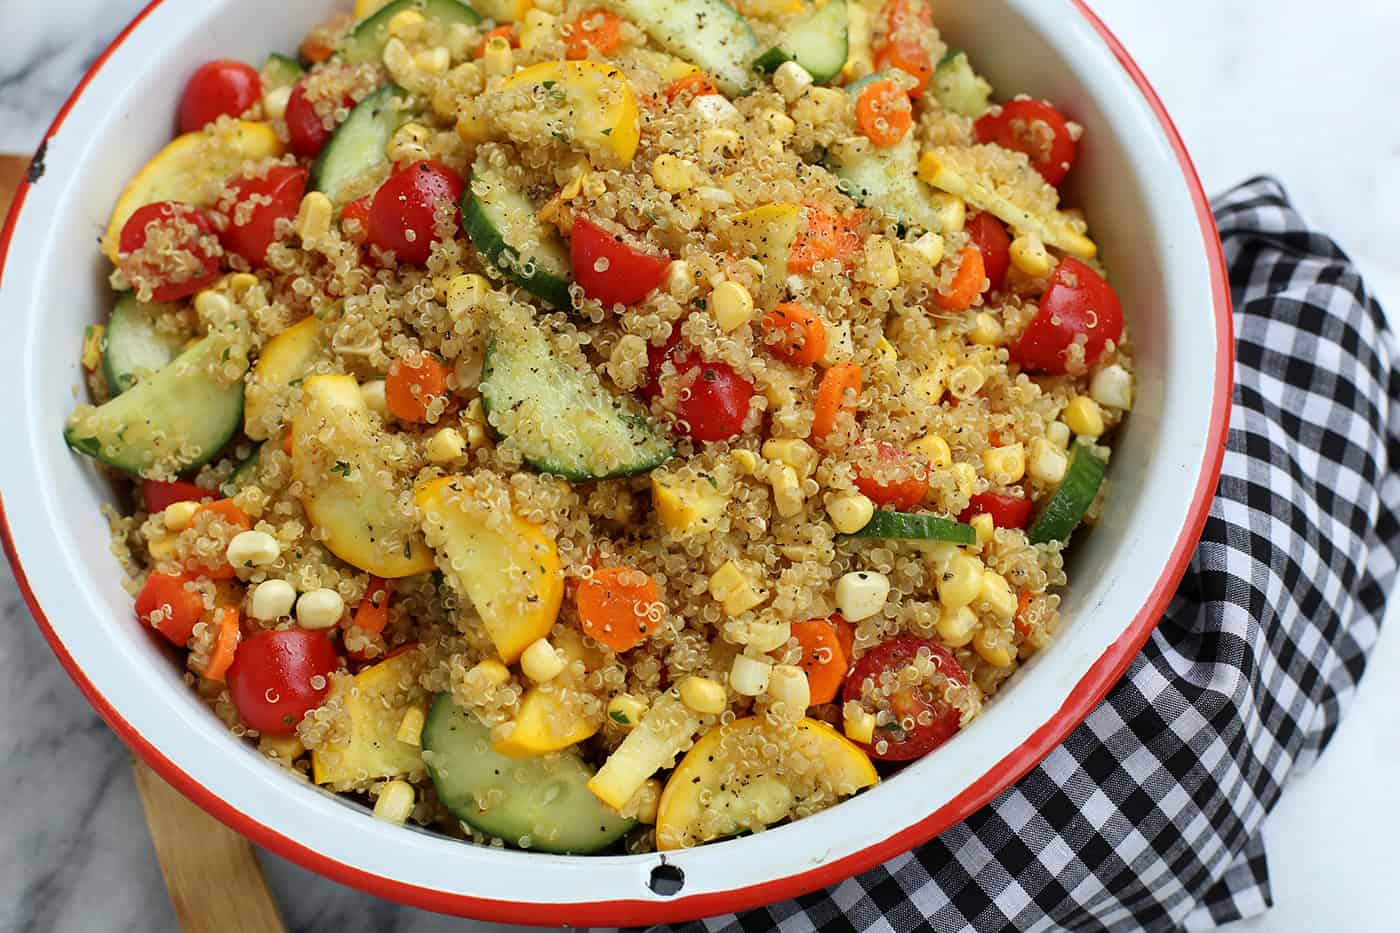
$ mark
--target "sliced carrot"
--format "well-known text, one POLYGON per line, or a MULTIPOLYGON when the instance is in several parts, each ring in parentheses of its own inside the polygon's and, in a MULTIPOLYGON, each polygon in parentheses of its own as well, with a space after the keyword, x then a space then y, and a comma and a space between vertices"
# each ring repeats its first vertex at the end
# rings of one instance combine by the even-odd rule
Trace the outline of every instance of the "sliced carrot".
MULTIPOLYGON (((203 516, 210 515, 214 516, 221 522, 233 526, 240 531, 248 531, 252 529, 252 522, 248 515, 230 499, 221 499, 202 504, 195 512, 191 521, 192 525, 201 522, 203 516)), ((195 559, 186 563, 186 570, 195 575, 203 576, 212 580, 232 579, 236 574, 236 570, 220 555, 218 565, 212 566, 195 559)))
POLYGON ((935 303, 943 310, 962 311, 970 307, 987 285, 985 263, 981 253, 976 247, 970 246, 963 249, 959 257, 960 266, 947 292, 935 291, 934 296, 935 303))
POLYGON ((359 604, 353 616, 353 624, 367 636, 377 635, 382 633, 387 624, 391 592, 389 581, 372 576, 366 594, 359 604))
POLYGON ((914 36, 931 28, 934 24, 932 5, 926 0, 890 0, 881 7, 880 18, 884 28, 885 35, 894 35, 900 37, 914 36))
POLYGON ((788 264, 789 271, 796 273, 809 272, 817 262, 836 258, 845 259, 861 247, 861 238, 853 228, 861 216, 858 211, 846 216, 839 216, 824 208, 806 204, 804 211, 806 224, 798 233, 790 253, 788 264))
POLYGON ((562 31, 566 47, 566 57, 570 60, 588 59, 590 48, 604 56, 611 54, 620 46, 622 21, 616 14, 601 8, 596 8, 583 13, 562 31))
POLYGON ((1023 619, 1034 597, 1029 591, 1022 591, 1018 596, 1018 604, 1013 621, 1016 631, 1024 638, 1029 636, 1031 632, 1030 624, 1023 619))
POLYGON ((908 92, 913 98, 921 95, 927 87, 933 73, 932 60, 923 40, 933 26, 933 12, 931 4, 925 0, 891 0, 881 8, 880 19, 882 30, 874 43, 876 71, 898 69, 912 76, 916 83, 908 92))
POLYGON ((653 607, 659 607, 659 593, 655 581, 644 572, 630 567, 607 567, 598 569, 578 586, 576 602, 583 629, 589 636, 617 652, 627 651, 641 643, 656 623, 652 618, 653 607))
POLYGON ((404 359, 396 359, 390 366, 385 383, 386 406, 395 417, 407 422, 420 423, 427 421, 429 409, 435 399, 447 395, 448 368, 431 355, 422 354, 415 364, 404 359))
POLYGON ((849 664, 854 660, 854 638, 855 630, 853 625, 844 619, 841 613, 836 613, 829 620, 835 629, 838 640, 849 664))
POLYGON ((696 98, 720 93, 705 73, 699 72, 694 72, 670 82, 665 91, 668 106, 687 105, 696 98))
POLYGON ((219 611, 218 628, 208 661, 204 671, 204 677, 209 680, 219 682, 224 681, 225 675, 232 663, 241 638, 238 609, 234 607, 224 607, 219 611))
POLYGON ((475 52, 474 57, 478 59, 484 57, 486 47, 491 39, 499 37, 507 39, 512 48, 519 48, 520 44, 514 24, 509 23, 494 28, 485 34, 475 52))
POLYGON ((293 441, 292 432, 289 430, 285 435, 282 442, 282 447, 287 456, 293 456, 293 441))
POLYGON ((825 356, 827 349, 826 328, 820 319, 806 307, 798 303, 785 303, 777 306, 763 318, 760 324, 763 342, 773 354, 793 364, 802 365, 814 364, 825 356))
POLYGON ((312 64, 318 64, 327 60, 334 54, 335 49, 325 38, 318 29, 306 37, 299 47, 300 57, 312 64))
POLYGON ((919 41, 906 41, 890 42, 879 49, 874 56, 874 62, 877 70, 897 69, 911 76, 916 83, 906 92, 909 97, 919 97, 927 87, 934 71, 929 53, 919 41))
POLYGON ((793 623, 790 633, 798 640, 802 653, 799 664, 807 674, 812 704, 830 703, 839 693, 849 665, 849 659, 841 644, 835 625, 826 618, 793 623))
POLYGON ((829 368, 824 374, 818 388, 815 404, 815 413, 812 428, 812 435, 817 438, 825 438, 834 430, 837 419, 842 410, 854 412, 861 389, 862 369, 857 363, 840 363, 829 368), (848 400, 848 390, 853 394, 848 400))
POLYGON ((902 140, 912 127, 913 117, 908 95, 892 81, 882 80, 870 83, 859 95, 856 105, 856 119, 859 130, 877 147, 894 146, 902 140))

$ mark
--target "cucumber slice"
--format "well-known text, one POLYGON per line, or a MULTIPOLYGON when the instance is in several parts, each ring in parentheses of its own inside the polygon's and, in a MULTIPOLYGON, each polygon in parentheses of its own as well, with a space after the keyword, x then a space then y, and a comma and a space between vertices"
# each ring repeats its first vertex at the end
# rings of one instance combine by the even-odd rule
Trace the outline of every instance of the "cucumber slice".
POLYGON ((360 101, 334 133, 312 165, 309 182, 311 189, 324 192, 333 204, 340 205, 343 200, 342 193, 347 186, 387 160, 386 147, 393 134, 406 119, 407 113, 402 104, 408 95, 396 85, 390 84, 375 91, 360 101))
POLYGON ((931 87, 934 95, 944 108, 973 119, 982 116, 989 107, 992 90, 991 85, 974 71, 965 52, 951 48, 936 68, 931 87))
POLYGON ((260 458, 261 444, 254 451, 254 452, 239 464, 220 487, 221 493, 227 497, 232 497, 245 486, 249 485, 256 477, 260 458))
POLYGON ((753 79, 750 65, 758 50, 757 41, 745 18, 724 0, 608 0, 607 5, 642 28, 655 41, 667 51, 701 68, 714 82, 719 89, 732 96, 744 95, 753 89, 753 79))
POLYGON ((272 53, 267 57, 260 71, 264 92, 282 88, 289 88, 295 85, 305 73, 303 67, 293 59, 278 53, 272 53))
POLYGON ((138 476, 158 466, 164 471, 179 472, 204 464, 216 456, 238 429, 242 419, 244 381, 229 383, 214 378, 209 371, 220 364, 227 343, 206 336, 150 377, 100 407, 74 415, 65 431, 65 439, 71 449, 138 476))
POLYGON ((175 310, 176 306, 171 304, 141 303, 130 291, 119 297, 107 324, 103 365, 108 385, 115 396, 123 393, 139 381, 161 370, 177 356, 186 341, 180 334, 160 331, 156 323, 158 318, 175 310))
POLYGON ((912 540, 940 541, 963 545, 972 545, 976 543, 976 533, 972 526, 926 514, 914 514, 878 509, 864 528, 847 537, 912 540))
POLYGON ((1058 541, 1067 541, 1081 522, 1096 498, 1105 478, 1107 464, 1087 444, 1079 443, 1074 446, 1064 480, 1028 532, 1030 544, 1043 544, 1058 541))
POLYGON ((537 218, 537 208, 524 193, 512 187, 505 177, 481 159, 473 168, 469 189, 464 196, 462 208, 463 226, 475 246, 487 260, 525 289, 556 308, 567 310, 573 306, 569 291, 571 264, 569 250, 552 227, 537 218))
POLYGON ((447 26, 458 24, 474 26, 481 22, 481 17, 472 7, 457 0, 394 0, 357 24, 343 40, 338 51, 339 59, 349 64, 381 64, 384 47, 389 40, 388 24, 397 14, 406 10, 416 11, 447 26))
POLYGON ((647 472, 668 460, 675 451, 636 404, 607 390, 591 370, 569 367, 555 356, 544 333, 533 322, 493 334, 486 351, 480 388, 484 409, 493 428, 517 446, 526 461, 542 472, 561 476, 574 482, 631 476, 647 472))
POLYGON ((477 830, 531 850, 563 854, 590 854, 610 847, 636 824, 606 807, 585 786, 595 772, 575 754, 567 753, 524 759, 509 758, 492 751, 489 731, 471 712, 455 707, 449 694, 439 694, 433 702, 422 733, 423 758, 442 804, 460 819, 477 830), (490 801, 484 809, 480 801, 490 801))
POLYGON ((824 84, 840 74, 847 60, 849 51, 848 30, 848 16, 846 0, 830 0, 825 5, 814 10, 788 27, 775 45, 756 59, 754 67, 769 73, 787 61, 795 61, 811 74, 815 83, 824 84))

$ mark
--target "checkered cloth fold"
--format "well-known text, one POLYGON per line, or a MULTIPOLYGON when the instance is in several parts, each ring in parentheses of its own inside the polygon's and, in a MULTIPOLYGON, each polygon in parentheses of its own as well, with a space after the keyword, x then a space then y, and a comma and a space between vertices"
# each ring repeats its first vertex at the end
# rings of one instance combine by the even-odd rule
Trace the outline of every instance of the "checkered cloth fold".
POLYGON ((1289 777, 1307 768, 1324 748, 1363 672, 1400 556, 1400 371, 1382 313, 1348 258, 1332 240, 1309 229, 1277 182, 1260 177, 1224 195, 1215 205, 1234 297, 1238 365, 1227 451, 1217 495, 1192 563, 1163 621, 1110 696, 1041 765, 972 817, 911 853, 823 892, 746 913, 685 925, 685 931, 891 931, 1201 930, 1262 912, 1272 903, 1261 826, 1289 777))

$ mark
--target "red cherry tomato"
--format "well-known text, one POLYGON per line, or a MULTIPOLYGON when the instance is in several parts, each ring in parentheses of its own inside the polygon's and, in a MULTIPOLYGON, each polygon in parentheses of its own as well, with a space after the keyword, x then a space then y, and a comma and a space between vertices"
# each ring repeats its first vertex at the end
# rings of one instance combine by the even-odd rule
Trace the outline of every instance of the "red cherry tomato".
POLYGON ((142 623, 153 627, 177 647, 185 647, 204 610, 203 598, 196 590, 186 589, 185 585, 193 580, 193 576, 159 573, 151 573, 135 601, 135 613, 142 623))
POLYGON ((220 202, 217 209, 221 222, 220 240, 227 252, 239 255, 254 268, 265 268, 267 249, 276 238, 277 220, 296 218, 306 188, 309 172, 301 166, 278 165, 269 169, 264 177, 246 178, 240 175, 227 183, 233 197, 220 202), (251 208, 239 206, 253 200, 251 208), (246 223, 237 222, 246 213, 246 223))
POLYGON ((1077 156, 1077 143, 1070 131, 1066 118, 1053 106, 1046 102, 1027 99, 1017 99, 995 108, 975 122, 974 133, 977 143, 994 143, 1005 148, 1025 153, 1030 159, 1031 163, 1049 184, 1058 186, 1069 172, 1077 156))
MULTIPOLYGON (((334 128, 327 128, 322 116, 317 112, 316 103, 306 93, 306 78, 295 85, 288 99, 284 115, 288 131, 291 151, 301 158, 315 158, 334 133, 334 128)), ((347 94, 340 102, 346 108, 352 108, 356 101, 347 94)))
POLYGON ((341 223, 346 237, 354 242, 362 243, 367 239, 370 211, 373 199, 373 194, 368 194, 350 202, 343 207, 341 214, 341 223), (350 221, 358 222, 358 226, 352 233, 348 226, 350 221))
POLYGON ((928 487, 928 466, 909 453, 887 444, 881 443, 877 445, 877 459, 883 463, 892 465, 907 461, 907 468, 901 471, 903 477, 878 480, 867 475, 858 467, 855 482, 858 489, 879 507, 887 506, 899 511, 908 511, 922 502, 928 487))
POLYGON ((392 174, 375 194, 370 209, 368 241, 381 250, 392 250, 399 261, 422 265, 426 263, 436 238, 436 209, 444 202, 450 204, 455 218, 465 186, 463 180, 449 167, 439 162, 424 160, 412 164, 392 174))
POLYGON ((1093 270, 1078 259, 1065 257, 1054 272, 1051 283, 1040 300, 1038 312, 1011 350, 1011 358, 1027 370, 1059 375, 1067 372, 1066 350, 1074 343, 1082 343, 1084 364, 1091 365, 1099 360, 1108 341, 1119 341, 1122 335, 1123 321, 1121 302, 1111 286, 1093 270))
POLYGON ((585 217, 576 216, 571 235, 571 263, 574 280, 582 287, 586 295, 601 302, 606 306, 638 304, 661 283, 671 260, 668 254, 645 251, 628 244, 621 236, 612 234, 585 217))
POLYGON ((1000 291, 1004 287, 1010 263, 1010 249, 1011 239, 1003 223, 988 213, 978 212, 968 219, 965 229, 982 256, 986 275, 992 292, 1000 291))
POLYGON ((988 492, 973 496, 968 507, 960 514, 959 521, 965 523, 978 515, 987 514, 991 516, 995 526, 1000 528, 1023 529, 1029 523, 1033 510, 1033 504, 1029 499, 1008 495, 988 492))
POLYGON ((146 511, 150 514, 158 514, 170 505, 178 502, 191 501, 197 502, 210 501, 219 498, 218 494, 189 482, 177 481, 170 482, 149 480, 143 480, 142 485, 142 496, 146 511))
POLYGON ((246 64, 230 60, 213 60, 199 67, 187 82, 178 110, 178 126, 181 133, 196 132, 223 115, 237 117, 254 105, 262 95, 261 80, 257 71, 246 64))
POLYGON ((663 364, 670 359, 679 375, 682 397, 673 413, 677 429, 690 438, 703 442, 726 440, 741 434, 755 390, 751 382, 725 363, 705 361, 692 351, 680 349, 680 338, 677 334, 666 346, 649 348, 648 381, 640 390, 649 401, 660 393, 659 381, 663 364))
POLYGON ((330 676, 338 667, 336 651, 330 640, 321 633, 301 630, 260 632, 244 639, 240 644, 227 674, 227 682, 232 700, 244 723, 266 735, 284 735, 293 732, 305 714, 320 704, 328 692, 330 676))
POLYGON ((923 756, 951 738, 960 729, 961 713, 942 698, 943 680, 966 686, 967 676, 953 655, 935 641, 910 637, 896 637, 877 645, 860 658, 843 685, 843 701, 859 703, 870 712, 888 711, 897 718, 889 725, 876 727, 873 743, 863 746, 872 757, 888 761, 906 761, 923 756), (896 678, 915 661, 922 649, 926 648, 938 671, 930 678, 898 689, 889 696, 884 696, 879 689, 882 675, 888 674, 896 678))
POLYGON ((208 218, 193 206, 181 202, 163 201, 146 205, 136 210, 124 225, 119 240, 120 266, 127 280, 135 286, 151 285, 152 300, 158 302, 177 301, 203 289, 219 275, 220 263, 216 249, 210 249, 203 239, 216 235, 208 218))

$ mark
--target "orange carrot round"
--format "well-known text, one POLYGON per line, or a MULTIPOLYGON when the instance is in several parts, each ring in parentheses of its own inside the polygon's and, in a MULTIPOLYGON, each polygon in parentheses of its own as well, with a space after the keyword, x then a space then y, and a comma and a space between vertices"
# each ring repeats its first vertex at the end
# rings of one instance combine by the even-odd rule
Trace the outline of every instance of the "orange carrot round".
POLYGON ((857 363, 840 363, 828 369, 824 374, 817 390, 812 435, 818 439, 827 437, 834 429, 839 413, 844 410, 853 412, 861 390, 862 370, 857 363), (855 394, 849 402, 847 396, 848 390, 855 394))
POLYGON ((387 408, 395 417, 407 422, 420 423, 427 421, 429 407, 436 398, 446 395, 448 368, 431 355, 423 354, 415 364, 401 358, 396 360, 390 366, 385 382, 385 395, 387 408))
POLYGON ((911 76, 915 83, 908 91, 906 96, 919 97, 927 87, 934 71, 929 54, 922 44, 916 41, 894 41, 883 46, 875 53, 874 62, 876 69, 882 71, 896 69, 911 76))
POLYGON ((836 627, 827 618, 794 623, 791 627, 791 633, 798 641, 802 652, 799 664, 807 674, 812 704, 831 702, 839 693, 849 665, 849 659, 838 636, 836 627))
POLYGON ((856 105, 856 119, 859 130, 877 147, 894 146, 902 140, 912 127, 913 117, 908 95, 891 80, 874 81, 860 92, 856 105))
MULTIPOLYGON (((203 521, 210 521, 203 516, 214 516, 221 522, 234 526, 237 530, 228 536, 229 540, 240 531, 248 531, 252 529, 252 522, 246 512, 229 499, 220 499, 200 505, 192 517, 191 524, 197 524, 203 521)), ((236 576, 235 568, 220 554, 217 566, 211 566, 198 559, 187 561, 186 568, 189 572, 214 580, 229 579, 236 576)))
POLYGON ((359 604, 353 616, 353 624, 367 636, 377 635, 382 633, 387 624, 391 592, 389 581, 371 576, 366 594, 359 604))
POLYGON ((793 364, 804 365, 816 363, 825 356, 827 349, 827 339, 825 326, 819 318, 804 306, 798 303, 785 303, 777 306, 762 319, 760 327, 763 337, 763 342, 773 354, 793 364))
POLYGON ((232 663, 241 638, 238 609, 233 607, 224 607, 219 610, 218 627, 209 658, 204 671, 204 677, 212 681, 223 682, 225 675, 232 663))
POLYGON ((798 234, 791 249, 788 264, 789 271, 795 273, 808 273, 817 262, 832 259, 844 259, 860 248, 862 240, 854 228, 862 214, 858 211, 844 216, 839 216, 824 208, 806 204, 804 212, 806 223, 798 234))
POLYGON ((660 608, 659 593, 655 582, 645 572, 629 567, 607 567, 598 569, 578 586, 576 602, 583 629, 589 636, 617 652, 627 651, 640 644, 659 621, 656 611, 660 608))
POLYGON ((705 73, 699 72, 694 72, 675 80, 668 85, 665 91, 668 106, 687 105, 696 98, 720 93, 705 73))
POLYGON ((947 292, 939 291, 934 292, 934 300, 941 309, 951 311, 962 311, 970 307, 986 286, 987 280, 985 265, 981 252, 975 247, 969 246, 962 250, 959 257, 960 266, 947 292))
POLYGON ((566 49, 566 57, 570 60, 582 60, 588 58, 590 47, 603 57, 615 51, 621 45, 621 29, 622 21, 616 14, 601 8, 595 8, 582 14, 562 31, 566 49))

